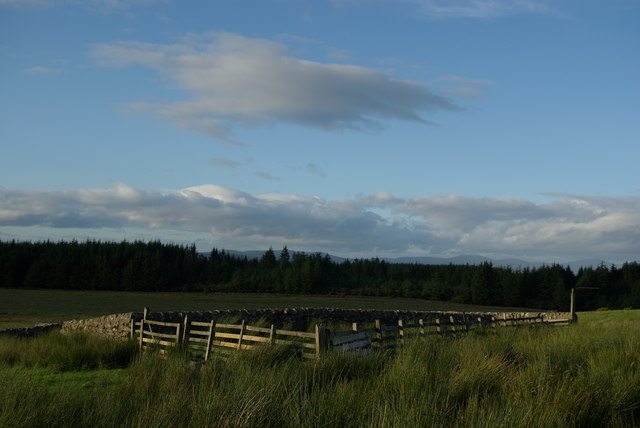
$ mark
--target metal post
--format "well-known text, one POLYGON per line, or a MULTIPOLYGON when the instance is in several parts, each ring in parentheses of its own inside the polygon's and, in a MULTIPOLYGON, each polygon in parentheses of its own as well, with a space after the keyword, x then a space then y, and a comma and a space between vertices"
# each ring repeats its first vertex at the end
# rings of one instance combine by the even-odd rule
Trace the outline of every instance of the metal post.
POLYGON ((570 309, 571 323, 573 323, 577 321, 575 310, 575 288, 571 288, 570 301, 570 309))

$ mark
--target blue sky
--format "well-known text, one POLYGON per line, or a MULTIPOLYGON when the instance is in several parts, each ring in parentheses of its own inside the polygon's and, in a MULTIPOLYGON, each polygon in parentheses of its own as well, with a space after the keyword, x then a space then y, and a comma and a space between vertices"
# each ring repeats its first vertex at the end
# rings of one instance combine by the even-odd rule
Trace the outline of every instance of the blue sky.
POLYGON ((564 262, 588 257, 615 262, 640 259, 640 6, 634 0, 457 0, 230 1, 114 0, 0 0, 0 145, 0 239, 150 239, 197 244, 198 248, 264 249, 269 247, 328 252, 346 257, 483 255, 564 262))

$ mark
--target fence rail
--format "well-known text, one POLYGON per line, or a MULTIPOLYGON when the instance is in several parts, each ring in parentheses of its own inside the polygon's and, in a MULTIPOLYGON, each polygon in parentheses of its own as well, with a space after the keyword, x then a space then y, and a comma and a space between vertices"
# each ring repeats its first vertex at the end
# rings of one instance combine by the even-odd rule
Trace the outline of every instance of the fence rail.
POLYGON ((350 330, 332 332, 321 325, 315 325, 315 332, 307 332, 278 329, 273 324, 269 327, 250 326, 243 321, 239 324, 194 321, 185 316, 182 323, 148 320, 146 309, 142 320, 131 320, 131 337, 138 340, 140 350, 154 349, 164 356, 171 348, 180 347, 184 348, 192 360, 201 362, 209 359, 212 353, 227 354, 242 350, 251 350, 264 345, 283 345, 296 347, 304 358, 318 358, 328 349, 348 353, 367 354, 377 350, 389 350, 408 345, 432 335, 458 337, 475 330, 484 329, 494 332, 497 327, 514 327, 533 324, 548 324, 557 325, 567 323, 571 320, 555 320, 545 321, 542 316, 512 318, 506 317, 500 318, 466 314, 461 317, 445 316, 429 319, 407 320, 399 319, 397 323, 385 324, 380 320, 375 320, 372 327, 362 328, 357 323, 353 323, 350 330))

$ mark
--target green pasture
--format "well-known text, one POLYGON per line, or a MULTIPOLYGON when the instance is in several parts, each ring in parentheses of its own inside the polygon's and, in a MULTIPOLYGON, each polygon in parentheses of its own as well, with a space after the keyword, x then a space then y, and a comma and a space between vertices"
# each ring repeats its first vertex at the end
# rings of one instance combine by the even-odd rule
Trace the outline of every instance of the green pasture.
POLYGON ((625 310, 602 310, 586 312, 577 312, 580 321, 593 322, 597 321, 604 322, 625 321, 623 320, 634 321, 640 321, 640 310, 627 309, 625 310))
POLYGON ((300 307, 358 309, 414 310, 429 311, 516 311, 524 309, 499 307, 477 306, 410 298, 331 296, 222 293, 204 293, 200 292, 188 293, 158 293, 95 291, 39 290, 5 289, 0 288, 0 329, 30 326, 40 322, 56 322, 73 319, 81 319, 117 313, 140 311, 146 306, 155 311, 197 311, 231 309, 285 308, 300 307))
POLYGON ((189 364, 183 355, 174 352, 166 361, 149 352, 139 356, 134 343, 110 341, 80 333, 65 335, 55 332, 27 340, 0 336, 0 427, 201 427, 205 426, 228 427, 538 427, 560 428, 609 427, 640 427, 640 311, 610 311, 606 313, 583 313, 579 324, 568 326, 535 325, 473 332, 463 338, 429 337, 391 354, 380 353, 369 357, 355 357, 332 352, 319 360, 301 361, 286 348, 266 346, 255 351, 238 352, 227 358, 214 358, 200 367, 189 364))
MULTIPOLYGON (((29 339, 0 336, 0 427, 196 427, 207 426, 232 427, 402 427, 409 426, 442 427, 640 427, 640 310, 608 311, 578 312, 579 323, 568 326, 535 325, 473 332, 463 338, 429 337, 393 354, 378 353, 367 358, 330 353, 319 360, 303 361, 284 347, 266 347, 250 352, 239 352, 226 359, 216 357, 202 366, 194 366, 178 351, 165 361, 150 353, 139 354, 135 341, 119 342, 78 332, 67 335, 56 331, 29 339)), ((495 308, 434 302, 417 299, 245 294, 93 292, 0 289, 0 326, 7 327, 140 310, 144 305, 158 311, 248 308, 321 307, 368 309, 448 310, 464 311, 523 310, 519 308, 495 308)))
POLYGON ((126 380, 129 372, 129 368, 62 371, 46 367, 32 367, 28 368, 20 367, 5 368, 0 368, 3 377, 18 379, 28 379, 28 381, 34 388, 62 392, 60 393, 70 392, 78 394, 82 394, 88 391, 105 390, 116 388, 126 380))

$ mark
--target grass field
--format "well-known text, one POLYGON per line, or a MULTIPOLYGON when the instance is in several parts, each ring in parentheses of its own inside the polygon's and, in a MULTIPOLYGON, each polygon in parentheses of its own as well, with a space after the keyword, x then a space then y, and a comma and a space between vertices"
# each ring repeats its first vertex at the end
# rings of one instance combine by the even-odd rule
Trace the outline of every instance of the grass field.
POLYGON ((603 322, 630 321, 640 321, 640 310, 608 310, 604 311, 578 312, 579 321, 592 322, 599 321, 603 322))
MULTIPOLYGON (((0 337, 0 427, 184 427, 218 426, 223 427, 404 427, 408 426, 487 427, 634 427, 640 425, 640 310, 579 312, 580 323, 568 327, 534 326, 498 329, 496 333, 478 331, 460 339, 433 337, 403 349, 394 355, 378 354, 370 358, 355 358, 335 353, 316 361, 301 361, 283 347, 266 347, 256 352, 240 352, 226 359, 215 358, 200 368, 190 365, 179 352, 164 361, 152 355, 138 355, 135 342, 116 342, 80 333, 65 335, 55 332, 29 339, 0 337)), ((192 310, 279 307, 323 307, 431 310, 477 310, 508 309, 458 305, 414 299, 183 293, 168 294, 23 290, 0 290, 0 322, 13 326, 139 310, 146 305, 156 310, 192 310)))
POLYGON ((72 319, 81 319, 117 313, 140 311, 146 306, 155 311, 205 310, 309 307, 324 308, 410 310, 439 311, 510 311, 523 309, 513 308, 477 306, 404 298, 352 297, 295 295, 191 293, 150 293, 132 292, 44 290, 0 289, 0 329, 31 326, 39 322, 57 322, 72 319))
POLYGON ((608 313, 583 313, 579 324, 566 327, 536 326, 498 329, 496 334, 480 331, 460 339, 431 337, 392 355, 379 354, 371 358, 355 358, 334 353, 318 361, 301 361, 281 347, 266 347, 254 353, 240 352, 227 359, 216 358, 200 368, 189 365, 179 353, 164 361, 150 355, 136 356, 135 346, 106 344, 103 339, 76 334, 68 336, 54 333, 27 340, 0 337, 0 427, 205 427, 415 427, 635 427, 640 425, 640 311, 612 311, 608 313))

